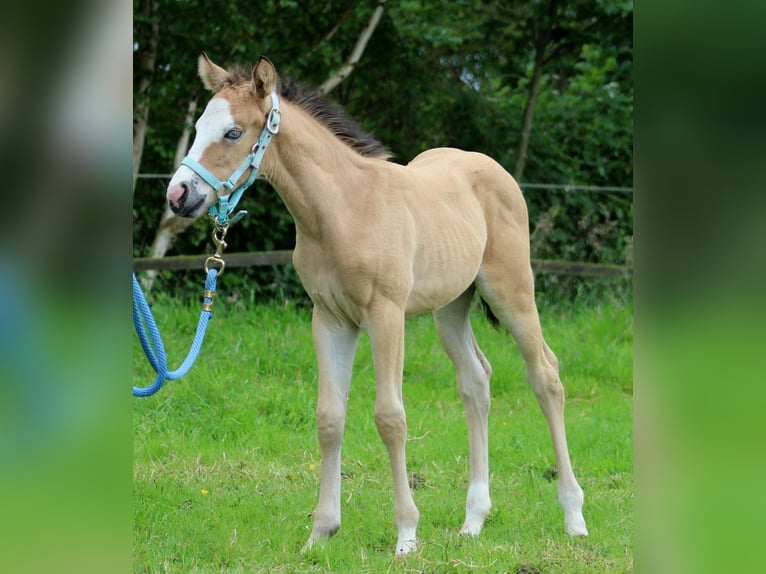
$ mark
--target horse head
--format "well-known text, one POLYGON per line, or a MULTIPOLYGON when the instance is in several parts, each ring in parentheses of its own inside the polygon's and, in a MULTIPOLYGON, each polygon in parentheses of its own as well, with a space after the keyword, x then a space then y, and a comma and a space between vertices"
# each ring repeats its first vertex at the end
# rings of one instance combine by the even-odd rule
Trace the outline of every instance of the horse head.
MULTIPOLYGON (((212 62, 204 53, 198 60, 198 71, 204 86, 214 94, 195 125, 196 136, 187 156, 172 177, 166 195, 171 210, 179 216, 195 218, 220 199, 239 192, 252 183, 258 168, 251 159, 262 144, 261 157, 265 151, 261 138, 272 119, 272 110, 276 103, 277 75, 274 65, 262 55, 250 74, 239 70, 226 70, 212 62)), ((271 135, 277 132, 273 128, 271 135)))

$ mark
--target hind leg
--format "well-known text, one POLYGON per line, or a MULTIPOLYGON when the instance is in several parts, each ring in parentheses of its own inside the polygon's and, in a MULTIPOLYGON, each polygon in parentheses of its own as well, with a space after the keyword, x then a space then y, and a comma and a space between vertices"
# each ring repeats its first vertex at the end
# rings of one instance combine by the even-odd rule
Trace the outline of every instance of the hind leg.
POLYGON ((528 264, 518 266, 510 276, 508 268, 486 262, 477 279, 477 287, 503 326, 511 332, 518 345, 526 365, 527 378, 548 423, 558 470, 558 497, 564 513, 565 531, 572 536, 586 536, 588 532, 582 512, 584 495, 573 473, 567 445, 564 416, 565 392, 559 377, 558 361, 543 338, 538 314, 535 302, 532 271, 528 264))
POLYGON ((478 346, 475 340, 469 319, 469 311, 474 289, 473 286, 455 301, 433 313, 438 334, 444 348, 455 367, 458 391, 464 405, 469 435, 470 461, 470 481, 466 503, 466 518, 460 533, 475 536, 479 534, 490 508, 488 461, 488 415, 490 403, 489 383, 491 368, 478 346))

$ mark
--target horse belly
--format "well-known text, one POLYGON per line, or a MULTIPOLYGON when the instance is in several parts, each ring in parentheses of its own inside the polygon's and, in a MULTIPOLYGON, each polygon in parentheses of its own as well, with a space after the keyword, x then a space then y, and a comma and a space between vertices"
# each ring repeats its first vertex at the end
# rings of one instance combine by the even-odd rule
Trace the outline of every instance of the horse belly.
POLYGON ((455 282, 449 285, 442 285, 425 288, 420 288, 414 289, 407 301, 405 311, 408 316, 433 311, 442 307, 453 301, 469 287, 472 283, 473 279, 462 282, 455 282))
POLYGON ((470 188, 458 175, 453 173, 449 180, 434 182, 429 188, 440 190, 438 194, 419 194, 420 204, 410 208, 415 223, 416 249, 413 261, 413 286, 405 308, 408 314, 431 311, 442 307, 457 298, 473 283, 481 265, 487 241, 487 226, 483 210, 470 188))
POLYGON ((461 295, 474 281, 479 271, 483 256, 484 242, 476 238, 462 242, 453 237, 453 241, 446 241, 438 248, 432 248, 416 257, 413 273, 413 286, 406 304, 406 314, 414 314, 433 311, 448 304, 461 295))

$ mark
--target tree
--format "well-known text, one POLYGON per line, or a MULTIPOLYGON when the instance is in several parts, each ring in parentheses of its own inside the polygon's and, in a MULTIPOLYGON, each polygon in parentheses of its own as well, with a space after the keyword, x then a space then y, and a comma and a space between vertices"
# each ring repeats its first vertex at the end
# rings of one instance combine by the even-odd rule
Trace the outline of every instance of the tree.
POLYGON ((544 1, 508 4, 506 9, 497 11, 500 17, 515 22, 518 28, 514 36, 518 45, 526 47, 529 59, 526 68, 526 96, 515 155, 513 174, 519 181, 523 181, 535 111, 540 93, 542 80, 547 71, 560 83, 566 83, 570 77, 576 73, 575 68, 583 46, 589 44, 604 45, 608 42, 621 47, 627 41, 631 43, 632 13, 632 2, 623 2, 619 0, 577 0, 573 1, 543 0, 544 1))

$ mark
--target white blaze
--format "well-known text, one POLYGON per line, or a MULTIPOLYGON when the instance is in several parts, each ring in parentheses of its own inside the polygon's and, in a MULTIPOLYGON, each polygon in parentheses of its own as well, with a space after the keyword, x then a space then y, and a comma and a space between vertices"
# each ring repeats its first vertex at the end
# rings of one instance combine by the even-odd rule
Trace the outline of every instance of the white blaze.
MULTIPOLYGON (((196 135, 188 156, 199 162, 210 144, 221 140, 228 129, 232 128, 236 124, 231 114, 230 104, 228 100, 219 97, 211 99, 203 113, 195 124, 196 135)), ((188 181, 192 179, 198 179, 194 171, 183 165, 177 169, 170 182, 169 187, 184 181, 188 181)), ((200 184, 207 185, 203 180, 199 180, 200 184)))

